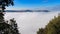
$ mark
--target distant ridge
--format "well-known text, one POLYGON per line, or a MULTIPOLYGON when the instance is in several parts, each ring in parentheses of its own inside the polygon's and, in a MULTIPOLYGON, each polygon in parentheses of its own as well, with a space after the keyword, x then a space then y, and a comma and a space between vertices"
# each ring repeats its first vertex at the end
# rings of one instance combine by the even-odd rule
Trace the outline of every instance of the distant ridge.
POLYGON ((5 10, 5 12, 51 12, 48 10, 5 10))

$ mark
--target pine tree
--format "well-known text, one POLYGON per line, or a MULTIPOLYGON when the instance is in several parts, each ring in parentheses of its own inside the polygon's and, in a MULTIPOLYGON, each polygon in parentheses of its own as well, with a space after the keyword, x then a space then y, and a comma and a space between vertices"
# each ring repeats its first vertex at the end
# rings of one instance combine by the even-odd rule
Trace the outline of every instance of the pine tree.
POLYGON ((58 14, 57 18, 55 15, 53 19, 49 21, 49 22, 43 30, 43 28, 39 29, 40 30, 36 33, 39 34, 60 34, 60 14, 58 14))
POLYGON ((11 19, 10 20, 10 25, 12 26, 13 34, 19 34, 19 33, 16 21, 13 19, 15 18, 11 19))
POLYGON ((0 10, 0 34, 12 34, 11 31, 11 27, 12 29, 11 25, 10 25, 7 23, 5 21, 3 15, 4 17, 4 11, 5 13, 4 9, 5 11, 5 6, 13 5, 13 1, 11 0, 0 0, 0 8, 3 10, 0 10))
POLYGON ((0 12, 6 12, 4 11, 6 6, 14 5, 13 0, 0 0, 0 8, 3 10, 1 11, 0 12))
POLYGON ((37 30, 37 34, 44 34, 44 29, 42 28, 40 28, 38 32, 37 30))
POLYGON ((11 24, 6 23, 3 16, 4 16, 4 12, 6 11, 4 11, 6 6, 14 5, 13 0, 0 0, 0 7, 2 10, 0 12, 0 34, 19 34, 18 31, 17 25, 16 20, 15 22, 12 18, 10 21, 11 21, 11 24))
POLYGON ((0 23, 3 23, 4 21, 4 16, 3 18, 4 14, 2 13, 0 13, 0 23))
POLYGON ((9 27, 10 29, 10 25, 6 23, 3 16, 5 15, 1 12, 0 15, 0 34, 9 34, 9 29, 10 31, 9 27))
POLYGON ((50 21, 49 22, 46 27, 47 33, 45 34, 60 34, 60 15, 57 16, 59 17, 53 17, 55 18, 50 21))

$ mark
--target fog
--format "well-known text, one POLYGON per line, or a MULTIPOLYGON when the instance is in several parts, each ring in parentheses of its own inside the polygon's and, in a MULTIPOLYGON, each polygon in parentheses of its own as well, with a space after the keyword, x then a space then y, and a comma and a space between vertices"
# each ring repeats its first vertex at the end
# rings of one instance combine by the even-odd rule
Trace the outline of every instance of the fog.
POLYGON ((60 11, 56 12, 21 12, 17 13, 19 12, 13 12, 15 13, 9 12, 5 13, 5 17, 4 15, 5 19, 5 20, 9 20, 10 19, 15 18, 16 21, 18 25, 19 32, 22 34, 37 34, 35 33, 39 30, 38 29, 42 27, 43 29, 45 27, 52 18, 54 18, 54 16, 57 16, 59 12, 60 11))

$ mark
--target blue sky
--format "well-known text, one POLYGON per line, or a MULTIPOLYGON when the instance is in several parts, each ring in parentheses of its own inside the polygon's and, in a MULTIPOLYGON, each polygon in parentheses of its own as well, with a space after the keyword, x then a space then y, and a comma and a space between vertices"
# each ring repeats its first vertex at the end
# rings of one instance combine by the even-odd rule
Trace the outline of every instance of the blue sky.
POLYGON ((44 9, 42 8, 46 9, 48 7, 53 7, 60 4, 60 0, 14 0, 14 4, 15 4, 12 8, 12 6, 6 8, 9 10, 14 10, 27 9, 42 9, 40 8, 44 9))

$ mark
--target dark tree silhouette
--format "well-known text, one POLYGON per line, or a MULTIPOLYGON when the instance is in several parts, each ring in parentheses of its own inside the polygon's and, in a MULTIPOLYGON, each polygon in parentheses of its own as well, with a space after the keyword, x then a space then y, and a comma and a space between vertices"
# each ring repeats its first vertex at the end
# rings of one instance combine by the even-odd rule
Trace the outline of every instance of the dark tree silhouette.
POLYGON ((1 7, 0 8, 2 8, 2 11, 0 12, 6 12, 4 10, 6 5, 7 6, 13 5, 12 6, 14 5, 13 0, 0 0, 0 5, 1 7))
POLYGON ((37 30, 37 34, 44 34, 44 29, 42 28, 40 28, 38 32, 37 30))
POLYGON ((13 19, 15 18, 11 19, 10 20, 10 25, 12 26, 13 34, 19 34, 18 27, 16 21, 13 19))
POLYGON ((14 5, 13 2, 13 0, 0 0, 0 7, 2 10, 0 12, 0 34, 13 34, 12 31, 12 26, 5 22, 4 17, 3 18, 4 14, 3 12, 6 12, 4 10, 6 6, 14 5))
POLYGON ((0 34, 10 34, 12 29, 12 26, 5 22, 4 17, 3 18, 4 14, 2 13, 0 13, 0 34))

